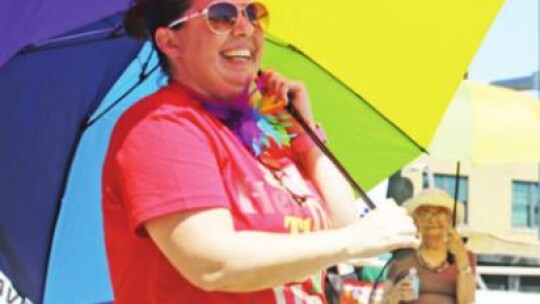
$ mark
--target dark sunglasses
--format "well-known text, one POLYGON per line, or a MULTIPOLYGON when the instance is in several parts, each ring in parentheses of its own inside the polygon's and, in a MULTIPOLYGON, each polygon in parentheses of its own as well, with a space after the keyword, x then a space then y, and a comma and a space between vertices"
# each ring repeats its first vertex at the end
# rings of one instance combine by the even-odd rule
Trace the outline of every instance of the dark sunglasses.
POLYGON ((257 2, 251 2, 244 6, 240 6, 234 3, 222 0, 218 0, 211 3, 201 11, 182 17, 172 22, 168 26, 168 28, 175 29, 180 25, 192 19, 203 16, 206 17, 207 24, 212 31, 217 34, 225 34, 230 32, 236 25, 242 14, 254 27, 264 30, 267 30, 269 19, 269 12, 264 4, 257 2))

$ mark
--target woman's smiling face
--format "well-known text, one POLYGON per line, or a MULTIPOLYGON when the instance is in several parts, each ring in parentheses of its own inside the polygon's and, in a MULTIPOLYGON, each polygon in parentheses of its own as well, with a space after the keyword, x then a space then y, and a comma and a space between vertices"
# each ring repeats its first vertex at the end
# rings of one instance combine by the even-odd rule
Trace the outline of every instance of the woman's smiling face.
POLYGON ((451 220, 450 211, 446 208, 442 207, 428 206, 422 206, 414 210, 413 217, 418 229, 422 236, 439 236, 444 237, 448 232, 451 224, 451 220))
MULTIPOLYGON (((250 23, 245 14, 242 14, 229 32, 221 33, 216 33, 210 28, 205 16, 194 18, 185 22, 180 30, 173 32, 173 38, 178 43, 180 51, 177 56, 169 59, 174 70, 172 75, 180 82, 201 94, 217 100, 231 100, 240 94, 248 82, 254 78, 260 66, 264 36, 263 29, 250 23)), ((215 1, 211 0, 194 0, 191 8, 183 16, 199 12, 215 1)), ((250 2, 245 0, 228 0, 242 9, 250 2)))

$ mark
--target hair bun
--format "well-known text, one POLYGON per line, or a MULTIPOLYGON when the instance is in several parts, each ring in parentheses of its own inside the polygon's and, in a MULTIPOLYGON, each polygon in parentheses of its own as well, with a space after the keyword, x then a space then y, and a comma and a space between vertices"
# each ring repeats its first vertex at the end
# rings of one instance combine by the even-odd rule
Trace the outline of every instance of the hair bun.
POLYGON ((141 39, 143 40, 148 38, 147 25, 147 18, 146 18, 150 4, 151 0, 141 0, 137 1, 133 1, 131 6, 124 15, 123 23, 126 31, 127 35, 137 39, 141 39))

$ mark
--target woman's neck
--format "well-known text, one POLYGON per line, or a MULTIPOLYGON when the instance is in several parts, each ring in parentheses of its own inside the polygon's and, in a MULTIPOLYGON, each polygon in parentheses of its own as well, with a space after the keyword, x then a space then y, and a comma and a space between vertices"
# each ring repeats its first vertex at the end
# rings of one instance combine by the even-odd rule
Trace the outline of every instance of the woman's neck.
POLYGON ((442 238, 439 237, 435 238, 423 238, 421 248, 419 249, 424 257, 429 258, 436 260, 443 257, 446 258, 447 248, 446 241, 442 238))
POLYGON ((442 245, 436 248, 432 247, 427 247, 423 246, 418 249, 417 254, 417 258, 422 268, 429 269, 427 270, 438 272, 445 270, 448 266, 447 257, 447 252, 442 250, 442 245))

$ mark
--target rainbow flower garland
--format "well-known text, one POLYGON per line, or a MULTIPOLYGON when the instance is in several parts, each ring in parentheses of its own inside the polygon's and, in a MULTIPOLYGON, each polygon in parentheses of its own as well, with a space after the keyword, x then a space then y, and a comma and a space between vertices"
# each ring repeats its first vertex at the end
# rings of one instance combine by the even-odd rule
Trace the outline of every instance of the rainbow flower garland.
POLYGON ((250 90, 250 85, 246 83, 246 87, 238 98, 227 104, 214 102, 203 101, 202 105, 228 127, 255 156, 260 156, 265 149, 275 145, 280 148, 289 146, 294 135, 287 132, 287 128, 291 126, 291 117, 288 113, 283 111, 285 105, 285 101, 279 101, 271 96, 263 95, 262 88, 264 87, 265 77, 259 77, 255 83, 254 87, 250 90))

